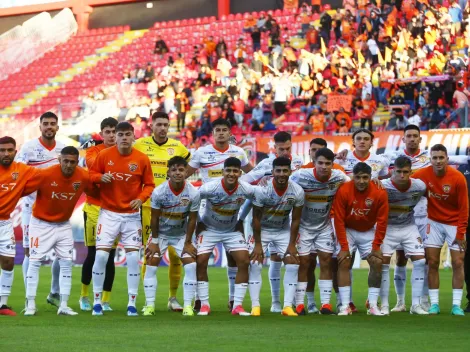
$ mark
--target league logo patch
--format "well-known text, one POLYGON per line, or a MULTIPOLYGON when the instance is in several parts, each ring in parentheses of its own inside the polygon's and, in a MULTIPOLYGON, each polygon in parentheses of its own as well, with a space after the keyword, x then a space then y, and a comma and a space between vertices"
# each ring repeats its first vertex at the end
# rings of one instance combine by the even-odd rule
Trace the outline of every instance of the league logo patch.
POLYGON ((138 165, 134 163, 130 163, 128 166, 130 171, 133 172, 135 172, 137 170, 138 166, 138 165))
POLYGON ((330 183, 329 182, 328 187, 330 190, 335 190, 337 186, 336 183, 330 183))
POLYGON ((167 148, 167 151, 168 155, 173 156, 175 152, 174 148, 167 148))
POLYGON ((444 193, 449 193, 451 189, 451 186, 449 185, 443 185, 443 189, 444 193))
POLYGON ((373 202, 373 200, 369 198, 366 198, 365 203, 365 205, 369 208, 372 206, 373 202))
POLYGON ((182 198, 180 202, 182 206, 186 206, 190 203, 190 199, 186 198, 182 198))
POLYGON ((413 201, 417 201, 419 199, 420 195, 419 193, 415 192, 416 193, 412 193, 411 197, 413 201))
POLYGON ((18 179, 19 175, 19 173, 17 172, 13 172, 11 175, 13 181, 16 181, 18 179))
POLYGON ((78 191, 79 187, 80 189, 81 182, 74 182, 72 185, 74 190, 77 191, 78 191))

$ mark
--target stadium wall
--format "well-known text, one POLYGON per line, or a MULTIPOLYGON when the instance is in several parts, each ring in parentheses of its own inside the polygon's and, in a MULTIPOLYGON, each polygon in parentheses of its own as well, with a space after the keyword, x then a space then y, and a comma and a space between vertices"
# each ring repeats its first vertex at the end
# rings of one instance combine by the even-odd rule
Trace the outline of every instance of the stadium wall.
MULTIPOLYGON (((35 16, 39 14, 40 13, 28 13, 30 14, 15 15, 17 16, 2 17, 0 20, 0 35, 8 31, 18 25, 21 25, 26 21, 35 16)), ((52 18, 53 17, 58 13, 61 11, 60 10, 56 10, 52 11, 48 11, 52 18)))

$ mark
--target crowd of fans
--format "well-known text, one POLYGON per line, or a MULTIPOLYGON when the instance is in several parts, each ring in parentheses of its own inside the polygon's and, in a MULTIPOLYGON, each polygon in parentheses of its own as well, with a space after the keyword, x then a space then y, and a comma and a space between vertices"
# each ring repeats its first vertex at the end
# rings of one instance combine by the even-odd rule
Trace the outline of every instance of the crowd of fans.
POLYGON ((329 5, 311 6, 304 3, 293 18, 301 28, 296 36, 288 37, 287 32, 272 15, 247 16, 239 39, 233 48, 229 48, 223 38, 208 37, 199 45, 194 46, 194 56, 186 60, 177 50, 173 53, 162 38, 158 37, 154 53, 168 59, 164 68, 153 68, 151 62, 144 68, 137 65, 123 75, 121 85, 133 83, 147 83, 149 115, 137 117, 139 121, 148 117, 154 109, 161 109, 171 114, 177 122, 177 129, 189 144, 211 133, 211 121, 221 116, 231 121, 237 133, 278 130, 291 116, 298 116, 298 122, 293 129, 294 134, 310 133, 329 134, 350 132, 354 121, 360 121, 360 125, 374 130, 399 130, 411 123, 419 125, 423 130, 439 128, 466 127, 468 123, 468 46, 470 42, 470 8, 467 0, 344 0, 342 9, 332 10, 329 5), (334 108, 329 107, 329 97, 335 94, 349 96, 351 104, 334 108), (203 108, 194 110, 194 105, 203 104, 203 108), (270 49, 262 52, 263 43, 270 49), (384 120, 377 118, 378 113, 385 116, 384 120))

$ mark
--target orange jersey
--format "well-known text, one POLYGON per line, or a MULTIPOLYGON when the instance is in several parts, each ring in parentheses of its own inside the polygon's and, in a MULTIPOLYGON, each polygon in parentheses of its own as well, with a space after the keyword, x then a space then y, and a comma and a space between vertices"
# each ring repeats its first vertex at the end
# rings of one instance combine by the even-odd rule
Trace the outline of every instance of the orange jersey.
POLYGON ((149 159, 145 154, 133 148, 131 154, 127 155, 121 155, 118 150, 117 145, 101 151, 98 155, 90 170, 91 177, 94 183, 99 183, 103 174, 107 173, 111 174, 114 178, 111 183, 100 183, 100 199, 102 208, 111 211, 119 213, 130 213, 137 212, 130 207, 131 201, 139 199, 144 203, 150 196, 155 187, 153 175, 149 159))
POLYGON ((90 185, 90 178, 88 173, 84 168, 77 167, 74 173, 71 177, 65 177, 62 172, 60 165, 55 165, 48 168, 40 170, 39 175, 40 183, 37 189, 37 197, 32 209, 34 217, 40 220, 56 223, 68 221, 72 215, 76 204, 82 194, 90 185))
POLYGON ((8 167, 0 166, 0 220, 9 220, 11 214, 15 208, 20 198, 34 192, 37 185, 38 184, 37 177, 39 170, 31 166, 28 166, 22 163, 14 162, 8 167))
MULTIPOLYGON (((103 142, 102 144, 97 145, 90 148, 86 149, 86 153, 85 158, 87 168, 90 169, 96 159, 98 155, 102 150, 106 149, 106 147, 103 142)), ((100 206, 99 193, 99 192, 96 187, 96 189, 92 192, 87 192, 87 197, 86 202, 93 205, 100 206)))
POLYGON ((457 226, 457 239, 464 239, 467 227, 469 210, 466 179, 460 172, 448 166, 443 177, 436 176, 431 165, 415 172, 411 177, 420 179, 426 184, 427 190, 426 196, 428 200, 428 218, 437 222, 448 225, 457 226))
POLYGON ((387 192, 378 188, 374 183, 370 182, 368 189, 364 192, 359 192, 356 188, 353 181, 349 181, 341 186, 337 192, 333 203, 334 215, 334 225, 337 238, 342 250, 348 250, 348 245, 346 233, 346 227, 360 232, 364 232, 370 230, 376 225, 375 235, 373 245, 373 250, 379 250, 385 236, 387 226, 389 209, 387 192))
MULTIPOLYGON (((342 166, 336 163, 333 163, 333 169, 339 170, 344 172, 345 170, 342 166)), ((313 162, 311 162, 302 166, 300 167, 303 168, 314 168, 313 162)))

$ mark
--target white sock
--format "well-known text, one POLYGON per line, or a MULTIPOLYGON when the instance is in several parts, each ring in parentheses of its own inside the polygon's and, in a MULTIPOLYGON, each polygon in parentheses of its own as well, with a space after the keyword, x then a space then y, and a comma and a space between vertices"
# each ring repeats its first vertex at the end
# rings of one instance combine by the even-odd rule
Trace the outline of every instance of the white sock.
POLYGON ((382 267, 382 280, 380 289, 381 305, 384 306, 388 307, 389 305, 389 301, 390 281, 390 275, 389 273, 390 269, 390 265, 388 264, 383 264, 382 267))
POLYGON ((138 293, 138 289, 140 280, 140 270, 138 261, 139 259, 139 253, 136 251, 126 252, 127 272, 127 277, 128 291, 129 299, 128 306, 135 306, 136 298, 138 293))
POLYGON ((329 304, 330 302, 332 289, 333 287, 333 281, 331 280, 318 280, 318 284, 320 291, 320 296, 321 304, 329 304))
POLYGON ((201 305, 209 305, 209 283, 206 281, 198 281, 197 284, 197 293, 201 301, 201 305))
MULTIPOLYGON (((350 286, 347 286, 343 287, 339 287, 339 295, 342 303, 343 302, 350 302, 350 295, 351 289, 350 291, 350 286)), ((344 305, 348 305, 350 303, 348 303, 344 305)))
POLYGON ((368 298, 370 307, 377 307, 378 297, 380 293, 380 288, 378 288, 370 287, 368 290, 368 298))
POLYGON ((4 305, 7 305, 9 295, 11 294, 11 289, 13 282, 14 275, 14 271, 9 271, 1 269, 0 280, 0 307, 4 305))
POLYGON ((453 289, 452 291, 453 303, 451 304, 459 306, 461 306, 461 302, 463 294, 463 289, 453 289))
POLYGON ((297 282, 295 294, 295 305, 297 306, 302 305, 304 304, 306 288, 308 283, 306 282, 297 282))
POLYGON ((270 282, 271 293, 272 299, 272 303, 278 303, 280 302, 280 298, 281 276, 281 272, 282 262, 271 261, 270 263, 268 275, 270 282))
POLYGON ((184 306, 190 306, 194 297, 196 296, 197 287, 197 283, 196 268, 197 267, 196 262, 195 262, 184 265, 185 274, 183 282, 184 292, 184 306))
POLYGON ((53 294, 59 294, 60 292, 60 274, 61 266, 60 268, 59 258, 55 257, 55 258, 52 263, 51 268, 52 279, 51 282, 51 291, 49 291, 53 294))
POLYGON ((158 267, 157 266, 153 266, 147 265, 145 274, 143 282, 144 287, 144 291, 146 299, 146 306, 154 306, 155 302, 156 293, 157 287, 158 284, 156 275, 158 267))
POLYGON ((30 306, 29 301, 34 301, 36 296, 39 278, 39 271, 41 266, 41 262, 40 261, 32 260, 30 263, 28 270, 27 277, 27 281, 26 296, 28 300, 28 306, 30 308, 35 308, 35 304, 30 306))
POLYGON ((25 290, 27 286, 27 275, 29 264, 29 258, 28 256, 24 256, 22 268, 24 282, 25 290))
POLYGON ((309 291, 306 292, 307 300, 309 306, 313 304, 314 305, 316 305, 315 299, 314 292, 307 292, 309 291))
POLYGON ((431 305, 434 304, 439 304, 439 289, 429 289, 429 294, 431 305))
POLYGON ((92 275, 94 298, 94 305, 98 304, 102 304, 101 298, 103 290, 103 286, 105 278, 105 271, 107 262, 109 257, 109 253, 105 251, 101 250, 96 250, 95 261, 92 270, 92 275))
POLYGON ((234 308, 238 306, 243 304, 244 297, 245 297, 248 286, 248 283, 241 283, 239 284, 235 284, 234 297, 234 308))
POLYGON ((413 262, 412 276, 411 278, 412 290, 412 306, 420 304, 420 299, 422 295, 423 288, 425 277, 425 259, 421 259, 413 262))
MULTIPOLYGON (((297 293, 296 289, 297 287, 298 275, 299 265, 295 264, 285 264, 284 285, 284 307, 292 307, 292 303, 294 300, 297 293)), ((303 296, 302 299, 303 302, 303 296)), ((306 285, 305 288, 306 290, 306 285)))
POLYGON ((405 302, 405 290, 407 277, 407 273, 406 266, 402 267, 398 266, 395 267, 394 279, 395 289, 397 296, 397 300, 400 302, 405 302))
POLYGON ((348 304, 353 301, 353 270, 351 269, 349 270, 350 282, 350 302, 347 302, 347 304, 348 304))
POLYGON ((421 298, 421 303, 428 303, 429 299, 429 292, 428 279, 429 267, 426 263, 425 268, 425 272, 424 277, 423 288, 421 298))
POLYGON ((229 288, 229 301, 233 301, 234 299, 235 283, 236 275, 238 271, 238 268, 236 267, 227 267, 227 273, 229 288))
POLYGON ((250 264, 249 274, 249 278, 248 287, 252 303, 252 307, 260 307, 260 294, 262 282, 262 273, 261 275, 262 268, 262 264, 256 262, 250 264))
POLYGON ((60 259, 58 260, 59 268, 59 290, 61 297, 61 308, 66 308, 70 294, 72 285, 72 260, 60 259))

